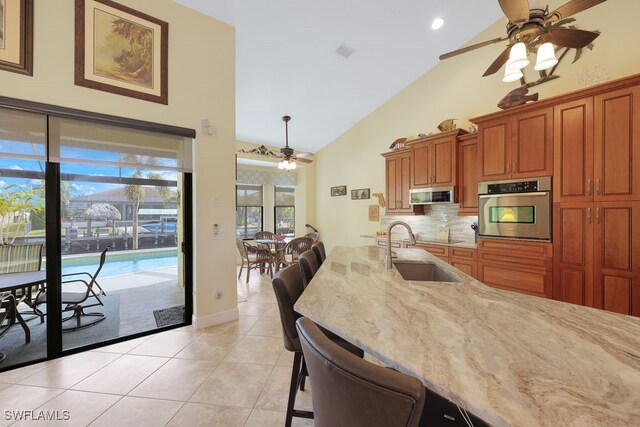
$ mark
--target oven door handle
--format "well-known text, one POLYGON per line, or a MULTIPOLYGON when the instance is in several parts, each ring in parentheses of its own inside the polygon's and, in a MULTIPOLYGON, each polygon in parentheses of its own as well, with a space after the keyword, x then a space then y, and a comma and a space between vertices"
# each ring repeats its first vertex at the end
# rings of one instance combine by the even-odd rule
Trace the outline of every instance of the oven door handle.
POLYGON ((479 198, 483 199, 490 198, 494 198, 515 197, 521 197, 525 196, 530 197, 544 197, 548 196, 549 192, 532 192, 530 193, 515 193, 493 194, 479 194, 479 198))

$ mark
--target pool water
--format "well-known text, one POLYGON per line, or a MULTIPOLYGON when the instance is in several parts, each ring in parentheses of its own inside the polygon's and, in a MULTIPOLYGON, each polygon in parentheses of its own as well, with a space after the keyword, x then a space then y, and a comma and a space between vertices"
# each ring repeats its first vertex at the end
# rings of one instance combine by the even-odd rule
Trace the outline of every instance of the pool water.
MULTIPOLYGON (((140 253, 129 253, 125 252, 113 253, 107 252, 107 256, 106 261, 100 274, 101 277, 115 276, 168 267, 172 267, 177 265, 177 250, 171 251, 164 251, 140 253)), ((63 274, 86 272, 94 274, 99 264, 99 253, 92 256, 86 256, 74 258, 63 258, 62 263, 62 270, 63 274)))

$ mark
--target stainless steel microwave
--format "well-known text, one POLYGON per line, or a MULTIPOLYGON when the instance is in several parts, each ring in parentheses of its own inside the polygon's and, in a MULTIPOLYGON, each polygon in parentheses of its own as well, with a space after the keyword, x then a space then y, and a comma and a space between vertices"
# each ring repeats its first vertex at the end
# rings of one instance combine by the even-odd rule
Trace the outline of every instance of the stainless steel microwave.
POLYGON ((411 189, 409 190, 410 200, 410 205, 421 205, 445 203, 454 203, 455 189, 454 187, 442 187, 440 188, 429 188, 411 189))
POLYGON ((491 182, 482 182, 478 184, 479 210, 478 214, 479 236, 521 239, 533 239, 547 241, 551 241, 551 176, 521 180, 510 180, 491 182))

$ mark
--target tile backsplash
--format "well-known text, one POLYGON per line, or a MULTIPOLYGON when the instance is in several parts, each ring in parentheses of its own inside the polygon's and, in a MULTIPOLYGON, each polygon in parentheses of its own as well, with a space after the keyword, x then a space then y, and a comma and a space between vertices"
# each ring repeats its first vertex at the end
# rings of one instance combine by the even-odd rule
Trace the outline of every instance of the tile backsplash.
MULTIPOLYGON (((381 217, 380 226, 380 230, 386 230, 389 224, 398 220, 407 222, 411 227, 417 240, 435 240, 437 227, 442 226, 450 226, 450 240, 460 240, 468 242, 474 242, 474 232, 471 228, 471 224, 478 221, 478 216, 458 216, 459 204, 440 204, 438 205, 425 205, 425 214, 412 216, 392 215, 385 215, 381 217)), ((408 234, 405 228, 396 226, 393 230, 392 238, 399 239, 409 239, 408 234)))

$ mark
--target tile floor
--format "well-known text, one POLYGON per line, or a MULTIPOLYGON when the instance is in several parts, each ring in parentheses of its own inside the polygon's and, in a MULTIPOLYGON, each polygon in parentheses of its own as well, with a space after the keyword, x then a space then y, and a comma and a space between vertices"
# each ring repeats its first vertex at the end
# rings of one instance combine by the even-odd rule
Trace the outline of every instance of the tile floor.
MULTIPOLYGON (((239 320, 199 331, 186 327, 11 371, 0 373, 0 426, 133 426, 137 427, 176 426, 271 426, 280 427, 284 424, 293 355, 283 348, 279 315, 269 276, 252 272, 250 284, 244 284, 245 272, 238 282, 239 320), (57 416, 60 420, 16 420, 20 410, 32 410, 32 418, 45 414, 57 416)), ((297 405, 299 409, 311 409, 311 396, 308 390, 298 394, 297 405)), ((313 421, 294 418, 294 426, 313 426, 313 421)))

